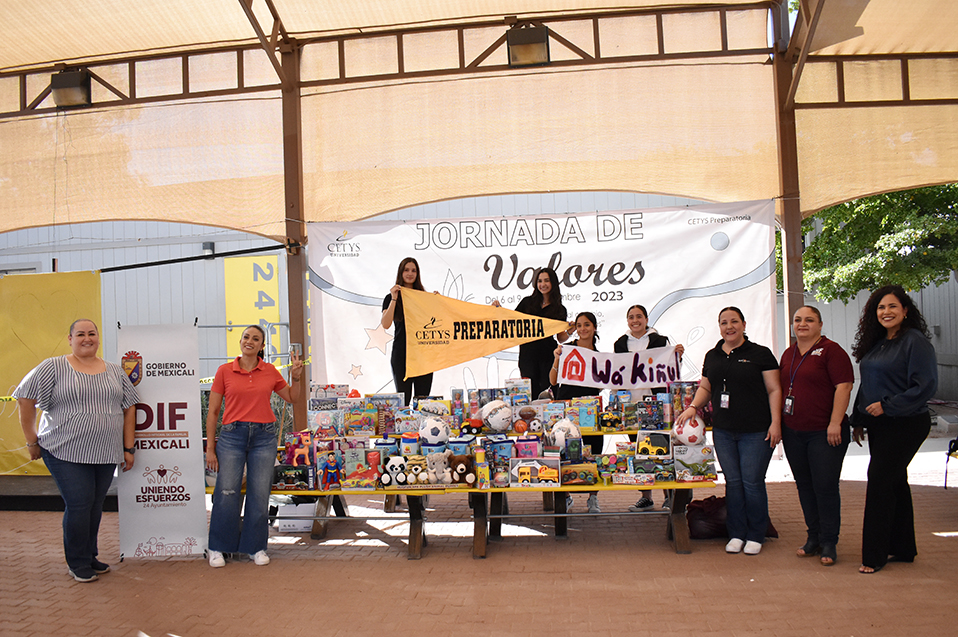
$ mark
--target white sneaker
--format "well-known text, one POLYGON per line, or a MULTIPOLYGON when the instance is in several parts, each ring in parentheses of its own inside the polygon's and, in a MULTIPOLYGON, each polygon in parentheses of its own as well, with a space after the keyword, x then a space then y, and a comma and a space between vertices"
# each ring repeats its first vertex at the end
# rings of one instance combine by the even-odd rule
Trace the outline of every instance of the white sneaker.
POLYGON ((251 556, 255 564, 259 566, 267 565, 270 563, 270 559, 265 550, 262 550, 251 556))
POLYGON ((740 553, 745 545, 745 541, 737 538, 732 538, 727 544, 725 548, 727 553, 740 553))
POLYGON ((573 506, 573 499, 571 495, 567 495, 566 498, 566 512, 570 512, 573 506))
POLYGON ((597 494, 591 494, 588 499, 587 504, 589 513, 593 514, 602 512, 598 504, 597 498, 597 494))
POLYGON ((758 555, 761 551, 763 545, 761 543, 753 541, 748 541, 745 545, 744 549, 744 553, 748 555, 758 555))
POLYGON ((208 550, 209 559, 209 563, 211 567, 216 568, 224 567, 226 563, 224 556, 222 552, 212 550, 208 550))

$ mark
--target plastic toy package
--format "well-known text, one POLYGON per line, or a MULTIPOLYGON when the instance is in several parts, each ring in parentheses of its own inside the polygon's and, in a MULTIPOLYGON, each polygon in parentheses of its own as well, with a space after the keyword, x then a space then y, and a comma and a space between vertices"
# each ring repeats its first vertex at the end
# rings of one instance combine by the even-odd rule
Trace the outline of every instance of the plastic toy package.
POLYGON ((578 464, 568 464, 562 465, 560 469, 561 477, 561 483, 563 486, 570 485, 596 485, 599 481, 599 473, 596 463, 580 463, 578 464))
POLYGON ((717 480, 714 449, 709 445, 674 445, 673 451, 676 482, 689 482, 712 481, 717 480))
POLYGON ((543 458, 511 458, 510 463, 510 474, 511 478, 509 487, 523 487, 553 485, 558 486, 560 466, 558 458, 543 458))

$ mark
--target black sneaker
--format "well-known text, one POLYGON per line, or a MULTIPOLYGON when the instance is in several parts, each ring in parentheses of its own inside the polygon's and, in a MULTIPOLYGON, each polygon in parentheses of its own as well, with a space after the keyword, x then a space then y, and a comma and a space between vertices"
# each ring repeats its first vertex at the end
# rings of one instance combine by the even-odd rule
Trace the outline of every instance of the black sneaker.
POLYGON ((653 507, 653 502, 650 498, 646 497, 642 497, 636 504, 629 507, 629 511, 633 512, 637 512, 644 511, 653 507))
POLYGON ((91 564, 91 567, 95 573, 100 574, 108 573, 111 569, 109 565, 98 560, 99 559, 94 558, 91 564))
POLYGON ((70 570, 69 573, 77 582, 86 583, 96 581, 99 577, 92 568, 88 567, 84 568, 79 568, 75 570, 70 570))

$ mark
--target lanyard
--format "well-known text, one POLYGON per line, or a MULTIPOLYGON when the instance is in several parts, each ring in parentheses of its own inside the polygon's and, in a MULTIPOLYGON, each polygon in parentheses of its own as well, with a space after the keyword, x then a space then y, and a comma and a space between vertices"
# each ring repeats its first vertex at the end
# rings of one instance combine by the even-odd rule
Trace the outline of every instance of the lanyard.
POLYGON ((822 339, 821 335, 818 340, 808 349, 802 357, 798 367, 794 367, 794 361, 795 355, 798 351, 798 346, 796 342, 794 351, 790 363, 790 380, 788 392, 788 396, 792 396, 792 390, 795 378, 801 366, 808 355, 822 339))

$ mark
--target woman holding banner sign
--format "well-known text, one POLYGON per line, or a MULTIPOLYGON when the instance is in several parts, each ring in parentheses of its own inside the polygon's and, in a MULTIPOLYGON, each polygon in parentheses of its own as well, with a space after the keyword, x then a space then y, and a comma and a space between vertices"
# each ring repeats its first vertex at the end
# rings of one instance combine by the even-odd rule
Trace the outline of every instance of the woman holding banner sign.
MULTIPOLYGON (((554 387, 553 392, 556 400, 568 400, 575 398, 599 395, 603 388, 561 384, 557 386, 559 363, 562 351, 562 345, 558 345, 554 352, 554 361, 549 373, 550 384, 554 387)), ((576 316, 574 324, 577 336, 569 345, 597 351, 595 343, 599 337, 596 330, 597 319, 592 312, 581 312, 576 316)), ((583 437, 582 442, 590 446, 593 455, 598 455, 602 453, 604 437, 600 435, 583 437)), ((598 504, 596 491, 591 491, 587 503, 589 513, 601 513, 598 504)), ((571 510, 573 500, 571 495, 567 495, 567 510, 571 510)))
MULTIPOLYGON (((627 322, 629 331, 614 342, 614 352, 619 353, 634 352, 669 346, 669 338, 656 332, 654 328, 648 328, 648 312, 643 305, 636 304, 627 309, 627 322)), ((628 508, 632 512, 641 512, 654 506, 651 496, 651 490, 642 490, 640 499, 628 508)), ((641 401, 647 396, 654 396, 658 393, 666 392, 668 388, 641 389, 634 389, 630 391, 633 402, 641 401)), ((679 357, 683 355, 685 347, 681 344, 677 344, 674 349, 679 357)), ((662 508, 670 508, 670 499, 668 494, 662 508)), ((630 439, 634 442, 636 437, 631 435, 630 439)))
POLYGON ((32 461, 42 458, 55 481, 64 501, 63 534, 64 552, 71 576, 78 582, 91 582, 110 570, 110 566, 98 560, 97 540, 103 505, 118 464, 126 471, 134 465, 135 405, 140 397, 122 368, 97 356, 100 341, 97 327, 91 320, 79 319, 71 325, 68 337, 71 353, 43 361, 24 378, 13 394, 18 403, 20 421, 32 461), (39 431, 36 427, 37 406, 42 410, 39 431))
POLYGON ((395 283, 383 300, 381 324, 385 330, 395 324, 391 365, 397 392, 403 393, 406 406, 410 403, 412 396, 426 396, 430 394, 433 378, 432 373, 406 379, 406 332, 401 292, 402 288, 425 291, 421 281, 418 263, 415 258, 407 257, 400 262, 395 283))
POLYGON ((217 473, 210 517, 208 552, 210 566, 216 568, 225 566, 224 553, 244 553, 250 555, 256 565, 267 565, 270 560, 266 552, 269 528, 268 507, 280 427, 271 406, 271 397, 274 392, 288 403, 296 402, 300 393, 300 380, 303 364, 298 354, 291 351, 290 384, 286 383, 277 368, 264 360, 265 332, 257 325, 251 325, 244 330, 240 340, 241 356, 217 369, 211 389, 206 425, 207 435, 206 466, 217 473), (246 499, 244 515, 241 525, 240 512, 243 500, 241 492, 244 468, 246 472, 246 499), (224 401, 223 425, 217 438, 216 427, 224 401))
MULTIPOLYGON (((568 313, 562 302, 558 276, 552 268, 542 268, 536 272, 536 279, 535 289, 532 294, 522 299, 516 308, 517 312, 528 314, 543 318, 566 321, 568 313)), ((550 336, 519 345, 518 367, 522 377, 530 379, 533 400, 538 398, 540 394, 551 386, 549 379, 553 358, 553 353, 557 345, 556 339, 550 336)), ((558 333, 557 338, 559 343, 565 342, 575 327, 571 326, 567 331, 558 333)), ((498 301, 492 301, 494 306, 499 306, 498 301)))
POLYGON ((694 418, 698 409, 711 399, 714 446, 726 479, 727 529, 731 539, 726 546, 726 553, 760 554, 769 524, 768 505, 765 476, 774 448, 781 440, 782 393, 778 362, 770 350, 749 340, 745 333, 746 323, 741 310, 735 307, 726 307, 719 312, 719 325, 722 338, 705 356, 701 381, 690 406, 676 417, 676 424, 683 424, 694 418))

